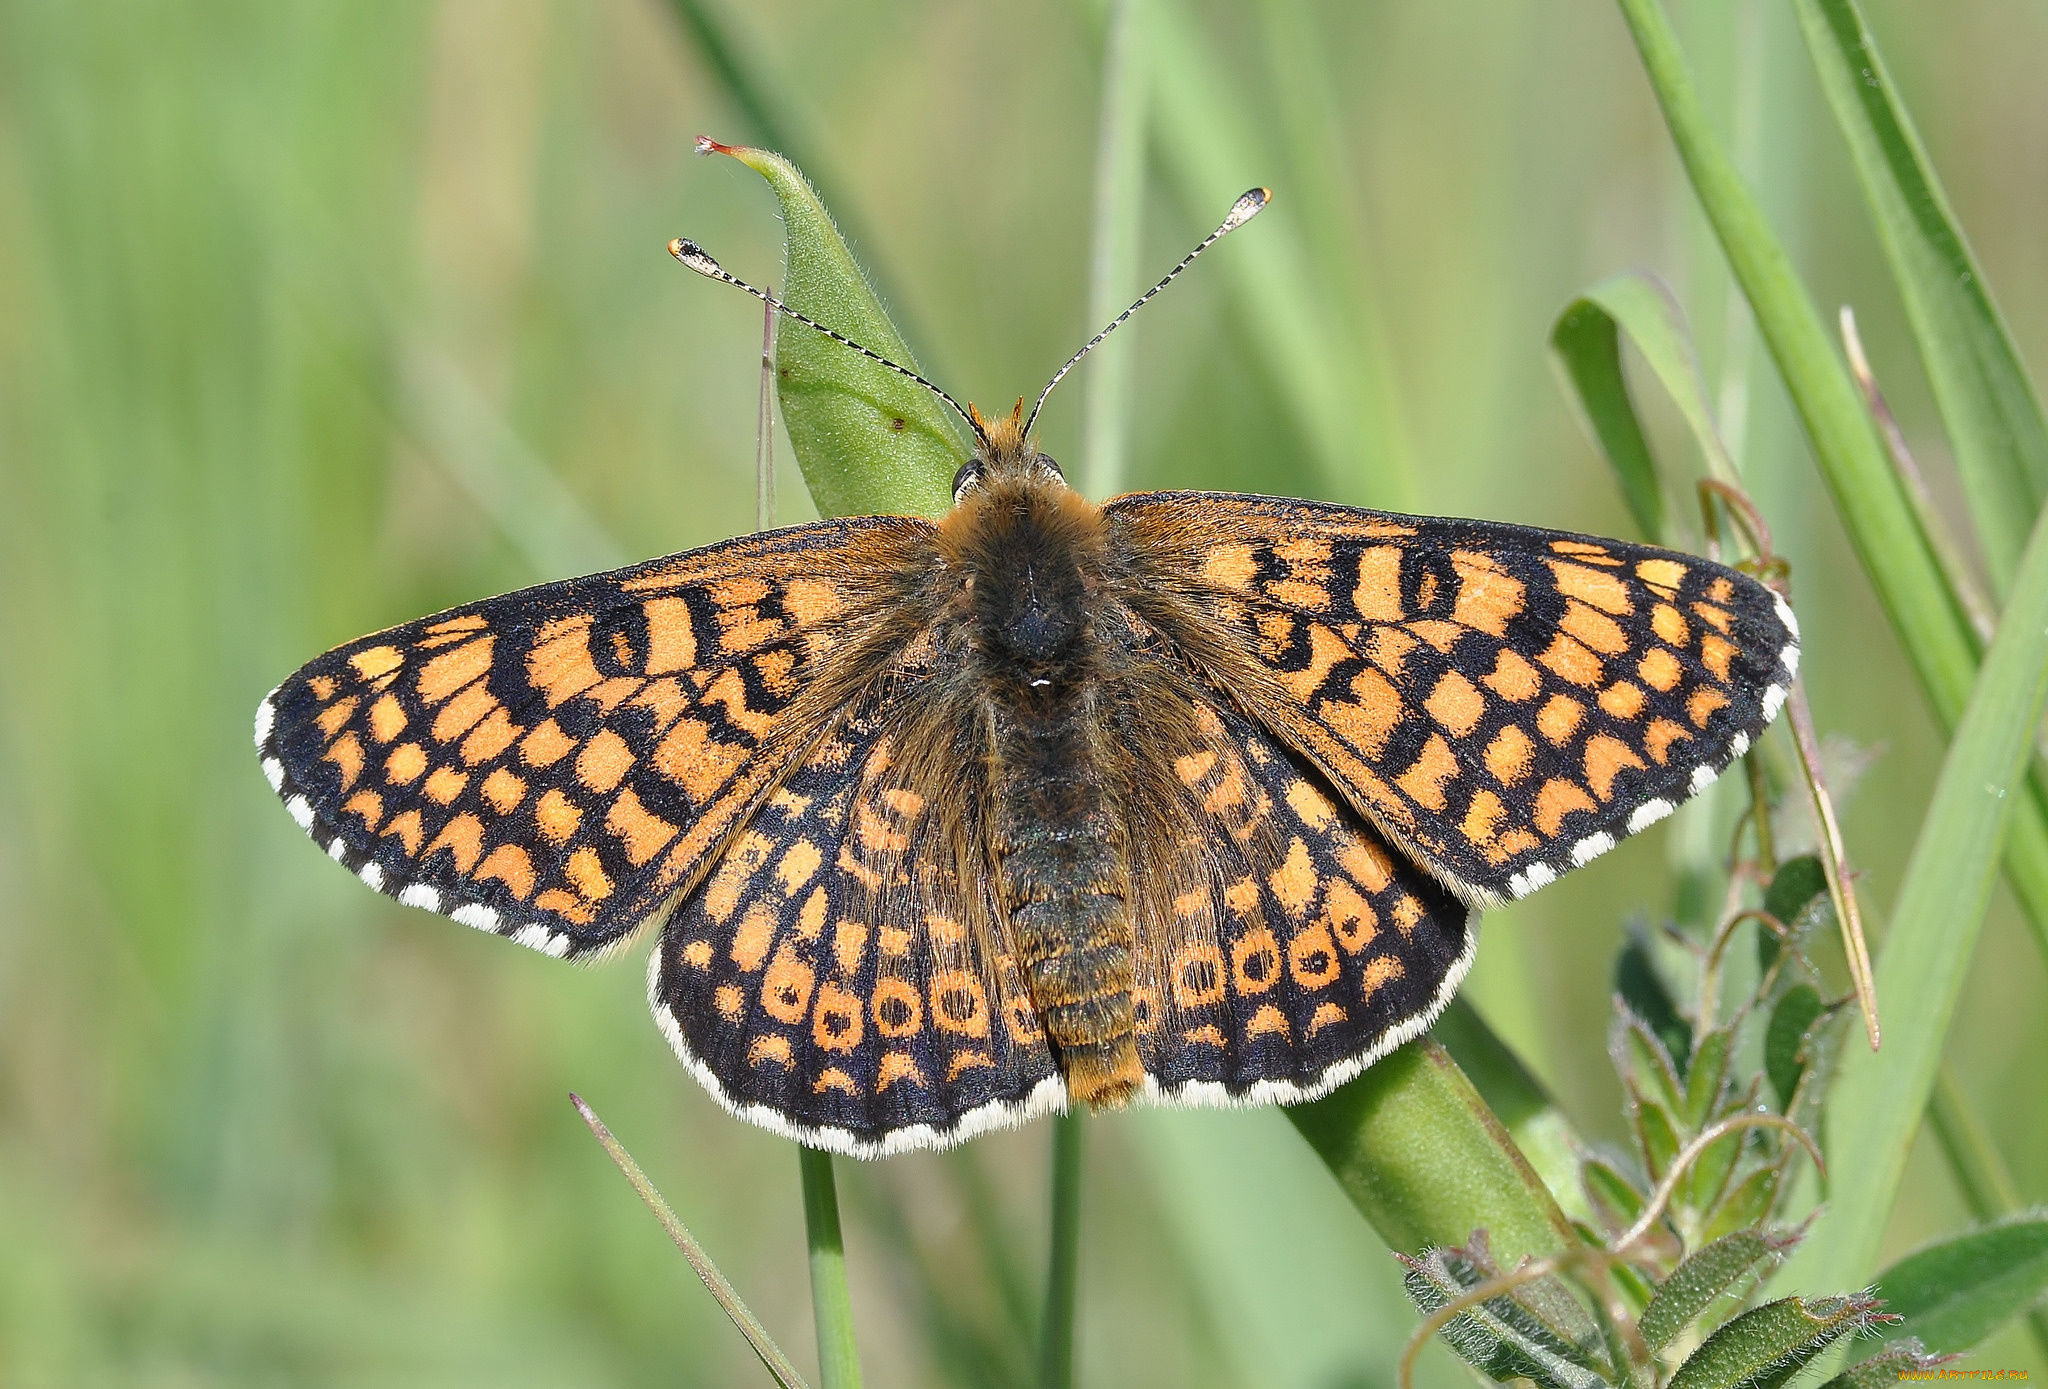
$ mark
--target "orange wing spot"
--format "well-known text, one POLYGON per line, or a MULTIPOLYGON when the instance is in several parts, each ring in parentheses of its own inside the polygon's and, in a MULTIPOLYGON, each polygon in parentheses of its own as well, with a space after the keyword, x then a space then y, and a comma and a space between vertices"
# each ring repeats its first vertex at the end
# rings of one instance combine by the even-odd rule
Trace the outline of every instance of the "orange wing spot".
POLYGON ((1395 901, 1391 910, 1397 928, 1404 937, 1410 936, 1425 917, 1425 912, 1418 900, 1404 891, 1395 901))
POLYGON ((557 914, 578 925, 588 924, 595 916, 594 905, 570 892, 559 888, 550 888, 541 892, 535 899, 534 904, 537 908, 557 914))
POLYGON ((631 706, 648 708, 653 711, 655 732, 663 731, 689 708, 691 700, 679 681, 673 678, 662 678, 645 682, 627 702, 631 706))
MULTIPOLYGON (((1326 987, 1338 977, 1339 963, 1329 930, 1322 921, 1316 921, 1292 937, 1287 946, 1289 970, 1297 986, 1310 989, 1326 987)), ((1332 882, 1332 896, 1341 884, 1332 882)))
POLYGON ((1202 569, 1202 578, 1205 583, 1228 590, 1243 591, 1248 589, 1258 570, 1258 563, 1253 547, 1245 544, 1228 544, 1215 547, 1205 558, 1202 569))
POLYGON ((1445 785, 1458 774, 1458 762, 1447 741, 1439 734, 1432 734, 1413 764, 1396 779, 1396 783, 1411 800, 1431 811, 1441 811, 1446 805, 1445 785))
POLYGON ((1354 606, 1360 618, 1367 622, 1400 622, 1407 616, 1401 600, 1400 577, 1402 551, 1396 546, 1366 548, 1359 556, 1359 580, 1353 595, 1354 606))
POLYGON ((775 724, 775 714, 755 711, 747 702, 745 684, 738 670, 728 669, 719 675, 704 692, 703 703, 723 705, 729 722, 756 739, 764 737, 775 724))
POLYGON ((1337 663, 1352 657, 1352 651, 1333 630, 1319 623, 1309 623, 1307 627, 1310 646, 1310 659, 1306 668, 1296 671, 1275 671, 1277 678, 1304 703, 1310 700, 1322 687, 1330 671, 1337 663))
POLYGON ((966 943, 967 934, 961 922, 933 911, 926 914, 925 929, 935 943, 947 946, 957 946, 966 943))
POLYGON ((678 833, 678 827, 647 811, 631 787, 627 787, 615 798, 606 814, 605 827, 622 842, 628 862, 637 869, 651 861, 678 833))
POLYGON ((1243 764, 1234 759, 1226 765, 1223 775, 1204 799, 1203 810, 1211 815, 1217 815, 1226 810, 1242 805, 1246 802, 1249 783, 1243 764))
POLYGON ((779 1021, 790 1024, 800 1023, 808 1012, 816 974, 812 967, 797 957, 790 945, 786 942, 776 950, 764 976, 760 995, 763 1008, 779 1021))
POLYGON ((1289 915, 1298 919, 1307 912, 1319 885, 1319 877, 1311 862, 1304 841, 1297 836, 1291 841, 1284 863, 1271 873, 1268 880, 1276 897, 1289 915))
POLYGON ((365 790, 357 793, 345 804, 344 813, 355 815, 362 820, 366 830, 374 831, 382 818, 383 810, 382 798, 375 792, 365 790))
POLYGON ((1552 542, 1550 548, 1557 553, 1597 559, 1607 556, 1607 552, 1604 546, 1596 542, 1567 539, 1559 539, 1552 542))
POLYGON ((1666 603, 1659 603, 1652 611, 1652 628, 1657 637, 1668 645, 1682 650, 1690 640, 1690 626, 1676 608, 1666 603))
POLYGON ((526 782, 505 768, 498 768, 487 777, 481 787, 482 794, 496 812, 501 815, 510 814, 524 798, 528 788, 526 782))
POLYGON ((834 981, 828 980, 818 988, 813 1018, 812 1037, 819 1049, 841 1053, 851 1052, 860 1044, 864 1036, 863 1013, 860 1001, 856 996, 834 981))
POLYGON ((1567 780, 1554 778, 1546 782, 1537 794, 1534 817, 1536 825, 1546 839, 1556 839, 1563 822, 1570 813, 1596 811, 1597 805, 1578 784, 1567 780))
POLYGON ((796 931, 798 938, 809 941, 817 940, 821 934, 826 915, 829 909, 829 899, 821 886, 814 890, 806 900, 799 913, 796 931))
POLYGON ((396 785, 405 785, 416 779, 426 770, 428 759, 423 749, 417 743, 405 743, 392 750, 385 762, 385 776, 388 781, 396 785))
POLYGON ((1505 636, 1508 623, 1522 613, 1526 606, 1525 588, 1521 581, 1498 569, 1487 555, 1457 550, 1453 555, 1453 564, 1462 581, 1451 614, 1456 622, 1499 638, 1505 636))
POLYGON ((1506 810, 1498 796, 1489 790, 1482 789, 1474 794, 1461 826, 1461 832, 1468 841, 1484 852, 1493 846, 1502 822, 1506 817, 1506 810))
POLYGON ((1541 842, 1536 835, 1525 828, 1517 827, 1502 835, 1489 857, 1495 864, 1504 864, 1538 847, 1541 842))
POLYGON ((1343 1024, 1347 1016, 1343 1008, 1334 1003, 1327 1002, 1320 1005, 1315 1011, 1308 1029, 1308 1035, 1311 1039, 1324 1027, 1343 1024))
POLYGON ((877 814, 871 803, 864 800, 855 809, 855 831, 860 844, 869 851, 901 853, 908 849, 910 841, 908 834, 889 823, 877 814))
POLYGON ((926 803, 924 797, 907 789, 891 787, 882 789, 879 793, 880 800, 896 813, 906 818, 913 818, 921 813, 926 803))
POLYGON ((1589 687, 1598 683, 1602 678, 1603 668, 1599 659, 1581 643, 1561 629, 1555 636, 1550 646, 1537 659, 1558 676, 1574 684, 1589 687))
POLYGON ((1574 601, 1568 604, 1560 623, 1560 628, 1594 651, 1604 655, 1616 655, 1628 649, 1628 638, 1619 625, 1611 618, 1585 604, 1574 601))
POLYGON ((1540 691, 1542 683, 1540 675, 1530 663, 1514 650, 1503 647, 1498 653, 1493 671, 1483 678, 1483 683, 1503 698, 1515 702, 1525 701, 1540 691))
POLYGON ((472 767, 495 758, 511 746, 523 730, 512 722, 504 709, 500 707, 494 710, 467 735, 460 749, 463 760, 472 767))
POLYGON ((1378 845, 1355 837, 1347 837, 1338 847, 1339 864, 1345 874, 1368 892, 1376 894, 1384 891, 1391 882, 1390 859, 1378 845))
POLYGON ((574 835, 580 824, 582 812, 577 806, 568 800, 558 788, 547 788, 535 806, 536 821, 545 837, 556 845, 563 845, 574 835))
POLYGON ((1559 591, 1568 597, 1581 601, 1610 614, 1627 615, 1635 610, 1627 585, 1612 573, 1560 561, 1549 561, 1559 591))
POLYGON ((1455 736, 1464 737, 1472 732, 1485 712, 1486 700, 1477 687, 1461 673, 1454 670, 1445 673, 1438 681, 1425 702, 1425 707, 1434 719, 1455 736))
POLYGON ((809 838, 798 838, 784 853, 774 872, 783 885, 784 895, 793 899, 823 864, 823 853, 809 838))
POLYGON ((771 593, 770 587, 764 580, 751 576, 740 576, 712 585, 710 590, 713 602, 722 608, 746 607, 759 603, 771 593))
POLYGON ((1357 954, 1376 936, 1378 928, 1377 914, 1369 903, 1347 880, 1332 879, 1326 897, 1326 909, 1338 942, 1350 953, 1357 954))
POLYGON ((1314 583, 1290 579, 1268 583, 1264 589, 1265 595, 1273 601, 1293 607, 1314 611, 1322 611, 1329 605, 1330 597, 1328 590, 1314 583))
POLYGON ((1688 714, 1695 726, 1703 729, 1713 714, 1720 709, 1728 707, 1730 701, 1721 691, 1710 687, 1702 687, 1694 692, 1688 702, 1688 714))
POLYGON ((1271 988, 1281 976, 1281 957, 1277 941, 1270 931, 1262 927, 1248 932, 1233 943, 1231 950, 1233 984, 1240 995, 1255 995, 1271 988))
POLYGON ((504 844, 491 851, 477 868, 475 876, 479 882, 493 880, 501 882, 516 899, 525 901, 534 887, 535 874, 530 857, 524 848, 513 844, 504 844))
POLYGON ((307 681, 308 687, 314 695, 316 699, 323 702, 332 698, 339 686, 337 681, 334 677, 323 675, 309 677, 307 681))
POLYGON ((1199 943, 1185 946, 1175 954, 1171 972, 1171 986, 1176 1004, 1182 1008, 1204 1007, 1220 1001, 1224 994, 1224 969, 1220 951, 1214 944, 1199 943))
POLYGON ((1336 807, 1320 791, 1305 780, 1297 779, 1289 785, 1285 795, 1288 804, 1306 827, 1318 832, 1326 831, 1335 822, 1337 814, 1336 807))
POLYGON ((529 765, 543 768, 551 765, 574 748, 577 744, 565 735, 554 720, 550 718, 541 723, 525 736, 520 747, 520 755, 529 765))
MULTIPOLYGON (((720 1015, 730 1023, 737 1023, 742 1015, 744 1004, 744 995, 738 987, 730 984, 719 985, 714 994, 714 1005, 720 1015)), ((706 944, 700 941, 691 944, 706 944)), ((687 959, 688 952, 686 948, 685 954, 687 959)))
POLYGON ((1680 663, 1673 653, 1660 647, 1651 649, 1638 664, 1637 673, 1647 684, 1661 692, 1668 692, 1676 686, 1682 674, 1680 663))
POLYGON ((417 688, 420 698, 429 703, 436 703, 478 680, 490 671, 493 655, 495 637, 486 636, 440 654, 427 662, 418 675, 417 688))
POLYGON ((1645 746, 1652 757, 1660 766, 1666 762, 1670 745, 1679 740, 1691 741, 1693 734, 1681 725, 1668 719, 1659 718, 1651 722, 1645 732, 1645 746))
POLYGON ((874 986, 870 1008, 872 1017, 880 1034, 885 1037, 898 1039, 913 1036, 923 1029, 923 1000, 917 989, 900 978, 884 976, 874 986))
POLYGON ((1681 584, 1687 571, 1683 564, 1673 559, 1658 558, 1639 561, 1636 566, 1636 575, 1646 583, 1665 590, 1676 590, 1681 584))
POLYGON ((1734 585, 1727 577, 1718 577, 1711 584, 1708 591, 1709 597, 1720 603, 1728 603, 1734 596, 1734 585))
POLYGON ((1584 706, 1570 697, 1560 694, 1552 697, 1536 715, 1537 730, 1552 744, 1562 744, 1575 732, 1583 718, 1584 706))
POLYGON ((1367 640, 1364 655, 1390 678, 1396 680, 1401 679, 1407 657, 1421 645, 1419 640, 1407 632, 1392 626, 1375 627, 1367 640))
POLYGON ((482 823, 475 815, 465 812, 452 817, 428 846, 428 854, 444 846, 451 850, 457 870, 464 875, 469 874, 480 856, 483 833, 482 823))
POLYGON ((884 880, 879 874, 853 857, 850 846, 842 844, 836 861, 837 868, 858 880, 870 893, 880 893, 884 880))
POLYGON ((837 617, 846 610, 846 605, 836 587, 830 583, 813 579, 794 579, 784 587, 781 600, 783 611, 801 628, 814 627, 837 617))
POLYGON ((431 799, 444 806, 452 803, 467 785, 469 774, 444 766, 435 769, 427 778, 423 788, 424 793, 431 799))
POLYGON ((575 770, 579 780, 588 791, 597 794, 607 794, 617 787, 634 761, 630 748, 615 730, 604 728, 589 739, 577 756, 575 770))
POLYGON ((1728 634, 1732 627, 1732 614, 1723 609, 1700 600, 1692 605, 1692 610, 1695 615, 1724 636, 1728 634))
POLYGON ((1449 654, 1466 633, 1466 629, 1453 622, 1441 620, 1421 620, 1408 624, 1407 630, 1418 636, 1440 654, 1449 654))
POLYGON ((928 1086, 926 1078, 912 1057, 905 1052, 888 1052, 883 1057, 878 1068, 877 1091, 886 1091, 891 1085, 906 1081, 921 1088, 928 1086))
POLYGON ((1599 734, 1588 739, 1583 758, 1586 780, 1597 797, 1603 801, 1611 799, 1614 779, 1625 769, 1643 769, 1646 765, 1633 749, 1611 735, 1599 734))
POLYGON ((1183 1032, 1183 1041, 1189 1044, 1206 1045, 1221 1049, 1225 1046, 1225 1038, 1220 1029, 1214 1024, 1205 1024, 1183 1032))
POLYGON ((1177 896, 1173 902, 1173 910, 1176 916, 1184 918, 1202 913, 1209 906, 1210 898, 1207 889, 1194 889, 1177 896))
POLYGON ((749 1064, 757 1069, 772 1064, 787 1069, 791 1066, 792 1047, 788 1039, 777 1035, 765 1035, 756 1038, 750 1043, 745 1057, 749 1064))
POLYGON ((461 736, 491 711, 500 707, 483 682, 479 682, 465 688, 446 703, 436 717, 431 730, 437 740, 447 742, 461 736))
POLYGON ((407 856, 416 855, 424 837, 424 831, 418 809, 411 809, 394 816, 381 833, 380 837, 398 837, 407 856))
POLYGON ((326 736, 331 738, 342 728, 359 704, 359 696, 352 695, 321 710, 314 722, 326 736))
POLYGON ((1257 883, 1247 876, 1225 886, 1223 894, 1227 909, 1238 916, 1250 916, 1258 909, 1260 893, 1257 883))
POLYGON ((1533 764, 1534 743, 1518 725, 1506 724, 1496 735, 1485 751, 1484 760, 1489 771, 1503 786, 1513 786, 1529 773, 1533 764))
POLYGON ((719 638, 719 647, 728 655, 740 654, 788 637, 790 628, 781 618, 760 618, 756 609, 748 608, 734 613, 720 612, 719 617, 722 629, 719 638), (740 618, 727 625, 729 619, 740 618))
POLYGON ((1598 701, 1602 709, 1613 717, 1625 721, 1633 721, 1640 715, 1646 704, 1646 697, 1641 688, 1627 681, 1617 681, 1601 693, 1598 701))
POLYGON ((749 830, 737 838, 721 859, 717 869, 704 891, 704 907, 714 921, 722 924, 730 918, 743 894, 756 875, 767 863, 775 848, 774 842, 759 831, 749 830))
POLYGON ((1701 646, 1701 659, 1718 680, 1725 682, 1730 680, 1730 667, 1737 650, 1734 644, 1712 633, 1703 634, 1701 646))
POLYGON ((946 1031, 977 1038, 987 1037, 989 1030, 988 1004, 983 989, 973 976, 962 970, 949 970, 935 973, 930 983, 932 1021, 946 1031))
POLYGON ((351 731, 335 741, 322 753, 322 759, 334 763, 341 772, 341 789, 346 790, 352 786, 361 773, 365 762, 365 754, 357 735, 351 731))
POLYGON ((374 683, 400 668, 404 662, 404 656, 398 648, 386 645, 369 649, 351 656, 349 662, 363 680, 374 683))
POLYGON ((1216 752, 1205 750, 1178 758, 1174 763, 1175 773, 1184 784, 1190 787, 1196 786, 1206 777, 1217 761, 1216 752))
POLYGON ((1404 704, 1396 688, 1376 670, 1365 669, 1351 681, 1356 703, 1333 699, 1324 701, 1318 711, 1324 723, 1367 758, 1378 758, 1388 737, 1404 716, 1404 704))
POLYGON ((582 697, 599 706, 608 715, 620 705, 639 693, 649 682, 639 678, 622 676, 604 680, 584 692, 582 697))
POLYGON ((601 678, 588 649, 589 616, 577 616, 555 620, 543 625, 526 661, 528 678, 534 687, 542 691, 550 708, 557 707, 568 699, 598 684, 601 678))
POLYGON ((471 613, 456 616, 431 623, 425 630, 435 638, 442 639, 482 631, 489 625, 483 615, 471 613))
POLYGON ((1247 1038, 1275 1033, 1285 1038, 1290 1033, 1286 1020, 1278 1008, 1271 1004, 1261 1005, 1245 1028, 1247 1038))
POLYGON ((1405 968, 1398 958, 1387 956, 1379 956, 1369 960, 1362 971, 1361 990, 1361 999, 1368 1002, 1376 992, 1387 984, 1405 976, 1405 968))
POLYGON ((642 606, 647 625, 649 648, 644 670, 649 676, 688 670, 696 663, 696 640, 687 605, 683 599, 667 597, 645 600, 642 606))
POLYGON ((386 693, 373 703, 369 711, 369 722, 372 735, 379 743, 388 743, 406 728, 408 720, 403 708, 393 696, 386 693))
POLYGON ((855 976, 865 956, 870 928, 865 922, 845 918, 836 924, 833 952, 843 976, 850 978, 855 976))
POLYGON ((653 762, 657 770, 681 787, 695 806, 706 807, 743 764, 749 754, 745 748, 711 739, 708 725, 698 719, 686 718, 678 721, 656 749, 653 762))
POLYGON ((586 846, 573 852, 564 865, 564 871, 574 887, 586 901, 597 902, 609 895, 614 885, 603 870, 597 851, 586 846))
POLYGON ((979 1051, 964 1051, 955 1054, 950 1061, 947 1070, 947 1081, 956 1080, 961 1073, 969 1069, 994 1069, 995 1063, 987 1054, 979 1051))

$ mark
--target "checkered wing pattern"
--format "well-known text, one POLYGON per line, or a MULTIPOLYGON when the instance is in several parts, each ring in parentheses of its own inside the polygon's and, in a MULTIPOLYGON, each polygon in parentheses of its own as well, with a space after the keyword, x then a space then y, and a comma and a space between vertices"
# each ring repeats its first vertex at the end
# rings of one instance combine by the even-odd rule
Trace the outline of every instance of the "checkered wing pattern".
POLYGON ((577 955, 617 942, 691 880, 830 709, 817 677, 838 668, 891 603, 904 558, 929 551, 931 527, 923 521, 866 517, 770 532, 613 572, 544 585, 461 607, 346 644, 306 665, 261 702, 255 736, 264 771, 298 823, 334 857, 386 894, 556 955, 577 955))
POLYGON ((1140 847, 1141 875, 1172 884, 1141 908, 1135 999, 1140 1051, 1154 1097, 1176 1103, 1226 1104, 1298 1101, 1323 1094, 1429 1026, 1469 968, 1476 942, 1464 904, 1400 855, 1302 758, 1277 742, 1217 693, 1194 710, 1199 746, 1173 764, 1195 832, 1175 844, 1140 847))
POLYGON ((1535 890, 1670 812, 1744 752, 1787 697, 1798 657, 1796 628, 1789 607, 1755 579, 1701 558, 1638 545, 1494 523, 1417 518, 1281 499, 1198 493, 1154 493, 1121 497, 1106 508, 1120 543, 1133 558, 1133 605, 1194 656, 1281 741, 1306 756, 1397 846, 1474 904, 1494 903, 1535 890))
POLYGON ((988 880, 959 817, 986 794, 971 758, 945 788, 955 804, 935 805, 931 788, 914 791, 905 775, 899 733, 915 724, 928 728, 939 658, 922 642, 787 777, 733 842, 701 889, 677 908, 651 964, 650 991, 655 1016, 685 1064, 736 1114, 808 1144, 863 1157, 951 1144, 1061 1106, 1066 1091, 1029 998, 988 880))

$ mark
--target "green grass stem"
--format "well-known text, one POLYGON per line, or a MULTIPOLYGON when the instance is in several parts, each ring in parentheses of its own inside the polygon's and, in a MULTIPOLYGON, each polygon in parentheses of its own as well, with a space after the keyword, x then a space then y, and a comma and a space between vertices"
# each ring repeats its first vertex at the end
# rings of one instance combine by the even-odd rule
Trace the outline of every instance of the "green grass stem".
MULTIPOLYGON (((1082 331, 1092 333, 1116 316, 1137 292, 1146 176, 1146 73, 1143 21, 1147 0, 1114 0, 1109 12, 1103 52, 1101 105, 1097 133, 1087 319, 1082 331)), ((1136 345, 1133 323, 1094 349, 1084 396, 1079 482, 1084 493, 1101 499, 1125 490, 1129 463, 1130 381, 1136 345)))
POLYGON ((799 1155, 820 1377, 823 1389, 858 1389, 862 1381, 845 1268, 845 1258, 831 1153, 800 1146, 799 1155))
POLYGON ((1085 1116, 1077 1109, 1052 1120, 1051 1211, 1047 1285, 1040 1334, 1040 1383, 1043 1389, 1070 1389, 1075 1380, 1074 1362, 1085 1116))

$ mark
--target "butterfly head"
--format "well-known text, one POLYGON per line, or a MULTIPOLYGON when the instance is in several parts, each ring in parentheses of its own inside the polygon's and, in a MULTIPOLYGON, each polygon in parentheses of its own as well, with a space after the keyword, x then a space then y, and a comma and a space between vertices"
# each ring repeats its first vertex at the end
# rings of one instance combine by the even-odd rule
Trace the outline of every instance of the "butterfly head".
POLYGON ((973 456, 954 474, 953 493, 956 507, 964 503, 976 492, 1002 484, 1019 483, 1065 488, 1065 476, 1054 458, 1037 451, 1023 412, 1024 401, 1020 396, 1011 417, 984 417, 970 403, 966 415, 975 433, 977 446, 973 456))

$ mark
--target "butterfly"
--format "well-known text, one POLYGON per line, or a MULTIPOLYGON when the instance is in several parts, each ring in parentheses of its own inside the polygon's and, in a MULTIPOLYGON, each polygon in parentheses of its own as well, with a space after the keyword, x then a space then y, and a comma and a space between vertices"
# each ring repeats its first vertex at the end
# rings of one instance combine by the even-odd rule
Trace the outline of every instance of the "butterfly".
POLYGON ((348 643, 306 664, 261 702, 255 724, 261 768, 300 827, 373 889, 562 958, 594 958, 651 928, 650 1006, 678 1057, 728 1111, 801 1142, 863 1158, 947 1145, 1072 1104, 1297 1102, 1322 1095, 1430 1026, 1470 967, 1478 941, 1470 913, 1532 892, 1666 815, 1744 753, 1788 697, 1800 649, 1792 611, 1772 589, 1732 567, 1660 548, 1500 523, 1407 516, 1307 501, 1207 492, 1144 492, 1091 504, 1038 448, 1021 404, 1007 419, 965 411, 977 443, 943 518, 855 517, 792 527, 464 605, 348 643))

